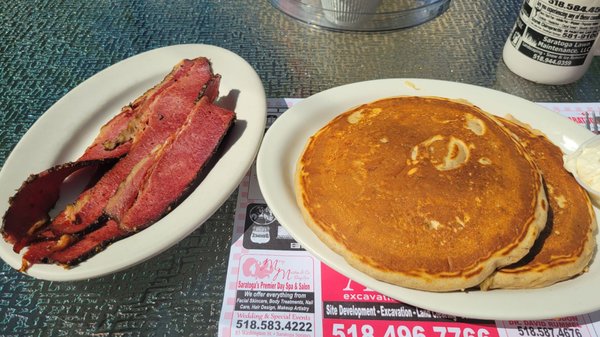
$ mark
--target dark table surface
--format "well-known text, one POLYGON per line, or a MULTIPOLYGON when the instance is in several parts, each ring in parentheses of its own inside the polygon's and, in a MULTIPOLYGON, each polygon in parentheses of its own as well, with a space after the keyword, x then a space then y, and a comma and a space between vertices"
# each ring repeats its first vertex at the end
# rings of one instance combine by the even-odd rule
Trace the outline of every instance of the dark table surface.
MULTIPOLYGON (((453 0, 448 11, 434 20, 409 29, 378 33, 334 32, 313 27, 290 18, 271 6, 268 1, 207 0, 83 1, 40 0, 36 1, 11 0, 0 3, 0 166, 4 163, 10 152, 30 126, 56 101, 86 79, 112 64, 142 52, 169 45, 195 43, 213 44, 230 50, 247 60, 261 77, 268 97, 305 97, 332 87, 357 81, 395 77, 431 78, 469 83, 499 90, 538 102, 600 102, 600 58, 595 58, 589 72, 577 83, 561 86, 548 86, 531 83, 511 73, 501 61, 502 47, 516 17, 520 0, 453 0)), ((0 262, 0 335, 208 335, 216 335, 226 275, 236 197, 235 191, 220 209, 194 233, 162 254, 127 270, 92 280, 60 283, 33 279, 0 262)))

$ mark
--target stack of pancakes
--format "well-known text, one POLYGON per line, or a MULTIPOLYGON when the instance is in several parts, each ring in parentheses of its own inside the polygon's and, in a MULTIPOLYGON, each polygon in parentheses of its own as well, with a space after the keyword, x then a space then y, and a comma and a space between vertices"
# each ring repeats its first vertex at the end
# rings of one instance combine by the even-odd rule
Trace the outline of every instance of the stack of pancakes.
POLYGON ((478 287, 482 289, 543 287, 585 272, 595 249, 596 220, 588 195, 562 166, 562 151, 541 134, 515 121, 495 117, 466 102, 433 97, 393 97, 362 105, 336 117, 310 138, 298 162, 296 177, 296 196, 306 222, 321 240, 356 268, 380 280, 410 288, 432 291, 452 291, 478 287))

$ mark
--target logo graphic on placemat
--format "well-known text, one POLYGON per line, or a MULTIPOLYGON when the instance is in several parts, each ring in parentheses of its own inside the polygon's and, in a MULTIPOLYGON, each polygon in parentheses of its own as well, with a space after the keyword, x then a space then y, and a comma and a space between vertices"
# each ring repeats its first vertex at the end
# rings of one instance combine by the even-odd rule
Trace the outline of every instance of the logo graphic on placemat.
POLYGON ((257 225, 268 225, 276 220, 270 209, 267 205, 263 204, 252 204, 252 206, 249 210, 248 214, 253 223, 257 225))
POLYGON ((304 250, 281 225, 277 220, 268 206, 263 203, 252 203, 247 206, 246 213, 245 229, 243 242, 243 246, 247 249, 291 250, 304 250))

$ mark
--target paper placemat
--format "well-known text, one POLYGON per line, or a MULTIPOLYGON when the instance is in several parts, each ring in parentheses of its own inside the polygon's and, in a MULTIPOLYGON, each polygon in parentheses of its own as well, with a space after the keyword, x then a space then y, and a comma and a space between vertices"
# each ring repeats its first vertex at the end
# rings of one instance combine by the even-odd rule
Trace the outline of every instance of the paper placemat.
MULTIPOLYGON (((390 337, 600 337, 600 311, 584 315, 539 321, 502 321, 470 319, 445 315, 405 304, 371 290, 338 273, 314 257, 300 246, 277 221, 264 201, 257 180, 254 165, 240 184, 234 223, 234 232, 219 328, 219 336, 283 336, 390 337)), ((600 103, 538 103, 580 124, 585 124, 586 113, 590 116, 600 115, 600 103)), ((267 128, 285 111, 301 99, 268 99, 267 128)))

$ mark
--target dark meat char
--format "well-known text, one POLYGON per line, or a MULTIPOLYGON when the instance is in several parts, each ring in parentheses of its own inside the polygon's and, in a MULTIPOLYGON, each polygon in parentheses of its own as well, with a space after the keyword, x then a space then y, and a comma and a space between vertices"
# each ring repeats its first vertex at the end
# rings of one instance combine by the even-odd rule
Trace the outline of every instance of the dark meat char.
POLYGON ((29 177, 18 191, 9 201, 10 205, 4 216, 3 235, 7 241, 14 244, 13 248, 17 253, 26 245, 35 232, 44 226, 49 220, 48 212, 55 204, 58 199, 62 182, 69 176, 75 172, 85 167, 95 167, 104 162, 110 161, 110 159, 103 160, 91 160, 74 162, 56 166, 41 173, 29 177))
POLYGON ((74 240, 74 236, 65 234, 60 237, 54 240, 49 240, 39 241, 35 242, 28 246, 27 251, 23 260, 21 271, 25 271, 32 265, 46 260, 49 255, 56 251, 60 251, 68 247, 74 240))
POLYGON ((15 244, 13 248, 17 253, 29 241, 38 229, 42 228, 49 220, 48 213, 56 203, 59 197, 61 187, 66 178, 72 174, 86 167, 96 168, 100 165, 113 163, 120 157, 129 151, 131 142, 122 142, 107 150, 102 144, 115 140, 125 130, 134 113, 132 106, 127 106, 116 116, 104 125, 93 143, 77 161, 58 165, 40 173, 31 175, 22 185, 17 192, 9 201, 9 207, 3 218, 2 233, 6 241, 15 244))
POLYGON ((153 163, 145 171, 142 188, 138 193, 132 193, 140 187, 136 185, 128 186, 129 190, 123 194, 129 196, 137 194, 133 204, 127 209, 117 207, 114 213, 108 214, 111 219, 100 228, 84 236, 81 240, 60 252, 40 244, 40 249, 51 251, 50 259, 61 264, 72 265, 100 251, 109 244, 132 234, 149 226, 169 212, 186 196, 190 189, 197 183, 202 170, 215 153, 224 136, 233 124, 235 117, 234 113, 210 103, 208 99, 203 98, 194 108, 183 125, 152 153, 144 162, 143 166, 153 163))
POLYGON ((101 251, 106 245, 130 235, 131 233, 121 229, 115 221, 110 220, 100 228, 88 234, 80 240, 76 241, 74 236, 66 234, 62 235, 60 239, 56 240, 41 241, 34 243, 28 247, 28 258, 23 261, 22 271, 26 270, 30 265, 41 262, 46 259, 66 265, 73 265, 101 251))
POLYGON ((31 175, 9 201, 9 207, 3 218, 2 233, 6 241, 14 244, 13 248, 17 253, 32 239, 36 231, 43 228, 49 220, 48 213, 57 202, 63 181, 72 174, 85 167, 90 167, 94 168, 111 160, 113 162, 124 155, 130 150, 132 139, 136 134, 129 127, 131 122, 139 116, 140 107, 151 97, 161 92, 183 74, 184 67, 180 66, 175 66, 172 72, 160 83, 136 99, 133 103, 122 108, 120 112, 102 127, 96 138, 77 161, 59 165, 38 174, 31 175))
POLYGON ((198 59, 194 61, 184 61, 185 75, 180 77, 173 83, 159 94, 148 100, 142 109, 147 124, 143 132, 138 135, 128 154, 103 176, 95 186, 82 194, 73 205, 69 206, 54 219, 50 227, 56 235, 76 233, 86 229, 90 226, 99 224, 98 220, 102 213, 104 208, 117 189, 120 184, 128 175, 138 162, 148 155, 156 145, 161 143, 182 124, 196 100, 213 78, 211 67, 207 59, 198 59))
POLYGON ((74 265, 94 255, 102 250, 109 244, 130 235, 131 233, 121 229, 115 221, 110 220, 100 228, 88 234, 80 240, 67 248, 49 254, 50 260, 65 265, 74 265))

